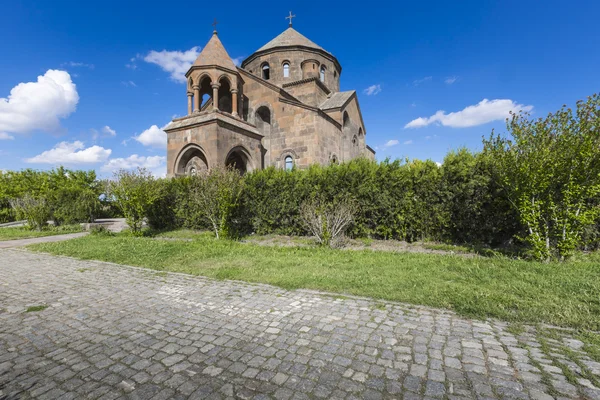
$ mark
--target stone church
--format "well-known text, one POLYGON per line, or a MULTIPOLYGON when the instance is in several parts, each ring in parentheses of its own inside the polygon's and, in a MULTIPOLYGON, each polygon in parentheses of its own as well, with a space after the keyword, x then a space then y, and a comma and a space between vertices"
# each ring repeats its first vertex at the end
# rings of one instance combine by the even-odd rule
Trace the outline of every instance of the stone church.
POLYGON ((323 164, 343 162, 359 157, 374 158, 374 152, 365 142, 366 131, 355 90, 340 92, 341 65, 335 56, 311 41, 294 29, 290 19, 289 28, 259 49, 236 67, 219 39, 216 30, 187 73, 187 116, 175 119, 164 129, 167 134, 167 175, 174 176, 189 174, 218 165, 232 166, 243 172, 274 166, 287 169, 295 167, 303 168, 315 163, 323 164))

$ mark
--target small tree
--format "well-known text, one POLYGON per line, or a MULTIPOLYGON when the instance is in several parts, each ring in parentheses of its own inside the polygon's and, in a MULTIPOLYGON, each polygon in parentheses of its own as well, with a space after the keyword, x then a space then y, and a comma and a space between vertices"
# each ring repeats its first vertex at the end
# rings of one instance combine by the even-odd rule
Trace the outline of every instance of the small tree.
POLYGON ((41 230, 47 226, 47 222, 51 216, 51 211, 47 201, 44 197, 34 197, 28 194, 27 194, 21 198, 10 200, 11 207, 14 209, 18 219, 25 219, 31 229, 41 230))
POLYGON ((217 238, 224 237, 230 237, 233 233, 233 217, 240 203, 242 193, 244 185, 244 180, 238 171, 232 168, 216 167, 192 177, 191 202, 194 207, 199 213, 200 218, 204 219, 211 227, 217 238))
POLYGON ((562 258, 569 257, 577 247, 582 247, 582 236, 586 228, 597 220, 600 211, 593 201, 600 193, 600 95, 593 95, 585 102, 579 100, 575 114, 565 107, 555 113, 551 113, 545 118, 532 120, 527 113, 512 114, 506 125, 512 139, 492 135, 490 139, 484 142, 484 151, 494 160, 496 177, 504 188, 509 200, 527 231, 525 239, 530 245, 536 258, 546 260, 556 255, 562 258))
POLYGON ((352 200, 348 199, 330 203, 316 199, 304 201, 300 208, 300 214, 302 221, 306 228, 317 240, 319 244, 334 247, 338 247, 342 243, 345 232, 354 220, 358 210, 356 203, 352 200))
POLYGON ((114 179, 108 183, 108 191, 109 195, 121 210, 128 224, 134 235, 140 235, 144 220, 148 215, 149 210, 152 205, 159 197, 159 192, 154 178, 148 170, 143 168, 139 168, 135 171, 120 170, 114 174, 114 179))

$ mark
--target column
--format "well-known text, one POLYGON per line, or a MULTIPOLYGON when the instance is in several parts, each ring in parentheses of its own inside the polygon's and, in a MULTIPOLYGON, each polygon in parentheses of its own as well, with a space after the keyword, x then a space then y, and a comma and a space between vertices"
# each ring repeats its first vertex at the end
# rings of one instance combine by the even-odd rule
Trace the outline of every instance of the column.
POLYGON ((200 89, 199 85, 195 85, 192 87, 194 90, 194 108, 193 112, 199 112, 200 110, 200 89))
POLYGON ((192 114, 193 108, 193 92, 187 92, 188 102, 188 115, 192 114))
POLYGON ((237 117, 238 115, 238 91, 237 89, 233 89, 231 90, 232 98, 232 115, 237 117))
POLYGON ((214 84, 212 84, 213 92, 213 110, 219 110, 218 106, 219 100, 218 91, 220 87, 220 84, 216 83, 214 84))

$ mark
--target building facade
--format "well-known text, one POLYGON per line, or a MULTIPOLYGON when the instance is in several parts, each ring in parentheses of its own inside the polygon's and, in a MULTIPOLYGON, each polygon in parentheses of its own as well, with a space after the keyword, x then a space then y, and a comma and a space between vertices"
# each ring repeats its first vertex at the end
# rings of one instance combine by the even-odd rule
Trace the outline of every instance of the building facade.
POLYGON ((365 142, 366 131, 358 101, 356 91, 339 92, 342 68, 336 57, 297 32, 290 24, 288 29, 247 58, 240 67, 236 67, 221 42, 216 31, 186 74, 188 104, 187 115, 173 120, 164 130, 167 134, 167 176, 191 175, 216 165, 232 166, 243 172, 274 166, 281 168, 306 167, 314 163, 323 164, 343 162, 359 157, 374 158, 374 152, 365 142))

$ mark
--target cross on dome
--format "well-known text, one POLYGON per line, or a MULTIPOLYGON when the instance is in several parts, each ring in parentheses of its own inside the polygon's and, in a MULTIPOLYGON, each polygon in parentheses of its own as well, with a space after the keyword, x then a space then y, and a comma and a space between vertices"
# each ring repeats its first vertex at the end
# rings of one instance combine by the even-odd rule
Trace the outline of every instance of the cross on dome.
POLYGON ((289 19, 289 26, 292 27, 292 19, 296 17, 296 15, 292 15, 292 13, 290 10, 289 15, 290 16, 285 17, 285 19, 289 19))

